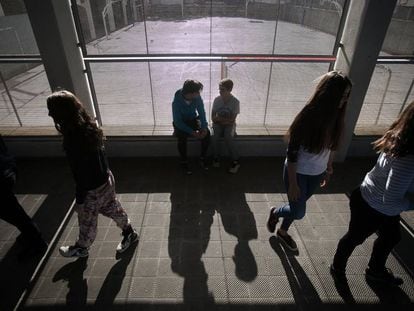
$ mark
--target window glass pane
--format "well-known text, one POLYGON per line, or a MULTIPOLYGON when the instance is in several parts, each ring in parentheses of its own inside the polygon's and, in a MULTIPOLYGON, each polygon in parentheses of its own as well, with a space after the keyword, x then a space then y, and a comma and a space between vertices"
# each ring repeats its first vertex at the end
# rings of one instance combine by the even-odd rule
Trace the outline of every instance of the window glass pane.
POLYGON ((102 120, 103 126, 153 126, 154 122, 148 70, 148 63, 92 63, 91 68, 95 89, 102 120))
POLYGON ((246 127, 260 127, 264 125, 272 127, 288 127, 295 116, 306 103, 313 91, 316 85, 315 79, 327 72, 329 64, 310 64, 274 63, 273 67, 269 98, 267 100, 267 92, 269 84, 270 63, 249 63, 189 62, 154 62, 149 64, 149 72, 147 63, 129 63, 91 64, 97 96, 104 126, 124 126, 147 127, 149 132, 154 125, 158 131, 172 132, 172 112, 171 105, 176 91, 181 88, 186 79, 196 79, 203 83, 204 87, 201 95, 204 102, 207 117, 210 121, 211 108, 214 98, 219 95, 218 84, 223 77, 228 77, 234 81, 233 95, 240 100, 240 114, 237 120, 238 125, 246 127), (150 73, 152 85, 150 87, 150 73))
POLYGON ((398 1, 398 2, 394 11, 392 19, 387 31, 384 42, 383 43, 381 55, 385 55, 389 54, 396 55, 414 55, 414 3, 411 1, 398 1))
POLYGON ((331 54, 339 24, 344 0, 308 1, 301 2, 295 1, 266 0, 252 1, 183 1, 179 0, 163 1, 120 1, 108 3, 102 0, 78 1, 78 14, 89 54, 139 54, 148 52, 154 54, 183 53, 187 54, 206 53, 259 54, 331 54))
POLYGON ((414 65, 389 64, 385 65, 381 64, 377 64, 367 92, 357 124, 358 129, 370 128, 368 129, 383 129, 389 126, 397 117, 402 108, 414 100, 413 82, 414 72, 414 65))
POLYGON ((212 36, 211 40, 213 53, 246 54, 269 54, 273 53, 273 45, 279 5, 274 1, 269 1, 275 3, 270 3, 247 1, 231 1, 219 2, 213 1, 212 8, 213 15, 212 22, 212 36))
POLYGON ((275 6, 279 6, 277 33, 275 48, 275 54, 331 54, 333 51, 335 39, 338 29, 341 16, 343 12, 343 8, 344 0, 339 1, 335 0, 319 1, 281 1, 277 0, 273 1, 263 1, 264 2, 273 2, 275 6))
POLYGON ((12 105, 13 103, 22 122, 23 126, 53 126, 53 122, 48 115, 46 104, 46 98, 50 93, 50 89, 43 65, 35 64, 0 64, 0 70, 5 81, 11 97, 10 99, 4 84, 0 82, 1 101, 0 106, 0 114, 1 126, 19 126, 15 112, 12 105))
POLYGON ((188 3, 190 1, 172 0, 170 1, 156 1, 152 4, 147 6, 147 19, 146 23, 147 27, 148 43, 149 53, 210 53, 210 44, 211 36, 210 32, 211 14, 210 1, 200 1, 200 3, 188 3), (184 2, 184 6, 180 7, 182 2, 184 2))
MULTIPOLYGON (((240 100, 240 114, 237 118, 237 125, 259 126, 263 126, 265 113, 266 99, 269 78, 270 64, 268 63, 231 63, 227 62, 226 65, 227 77, 233 80, 234 86, 232 93, 240 100)), ((218 91, 217 92, 218 85, 215 90, 217 95, 218 91)))
POLYGON ((329 71, 329 64, 307 63, 273 63, 272 77, 269 94, 269 99, 266 114, 266 125, 272 127, 283 127, 287 128, 293 121, 297 114, 305 105, 313 93, 318 82, 318 78, 329 71))
POLYGON ((30 22, 23 4, 15 3, 15 5, 11 5, 11 3, 5 2, 2 6, 5 15, 0 17, 0 55, 18 55, 39 54, 39 53, 30 22))
POLYGON ((147 52, 146 47, 144 23, 142 1, 114 1, 110 2, 101 0, 93 0, 89 1, 77 1, 77 10, 88 54, 125 54, 129 53, 142 54, 147 52))
MULTIPOLYGON (((157 126, 161 126, 172 127, 172 107, 171 105, 176 91, 182 88, 184 81, 188 79, 194 79, 200 81, 203 85, 203 91, 200 93, 204 103, 207 119, 209 119, 210 107, 211 105, 210 72, 215 76, 219 73, 220 64, 216 63, 202 62, 174 62, 170 63, 164 62, 159 63, 151 63, 151 73, 154 98, 154 106, 157 126)), ((219 75, 215 80, 218 85, 219 75)), ((215 88, 212 93, 217 93, 215 88)))

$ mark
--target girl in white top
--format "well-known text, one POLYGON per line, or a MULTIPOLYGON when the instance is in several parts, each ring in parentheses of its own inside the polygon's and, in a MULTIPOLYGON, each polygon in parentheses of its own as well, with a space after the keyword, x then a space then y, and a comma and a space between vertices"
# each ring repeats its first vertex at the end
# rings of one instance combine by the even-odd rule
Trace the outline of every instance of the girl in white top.
POLYGON ((303 218, 306 211, 306 202, 313 194, 318 186, 325 186, 332 172, 333 151, 337 149, 343 129, 345 111, 351 87, 351 81, 340 72, 333 71, 323 75, 314 93, 306 105, 295 118, 288 131, 286 137, 288 145, 283 177, 287 191, 289 203, 279 208, 272 206, 267 224, 268 231, 274 233, 279 217, 283 217, 283 221, 277 232, 278 237, 289 250, 296 251, 298 246, 287 232, 294 220, 303 218))

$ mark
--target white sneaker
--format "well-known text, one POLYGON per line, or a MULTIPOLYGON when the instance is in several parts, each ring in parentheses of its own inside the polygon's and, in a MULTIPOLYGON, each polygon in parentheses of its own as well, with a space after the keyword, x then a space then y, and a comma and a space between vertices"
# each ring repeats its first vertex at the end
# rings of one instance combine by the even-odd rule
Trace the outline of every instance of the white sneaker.
POLYGON ((232 165, 231 166, 228 171, 229 173, 236 174, 238 171, 240 167, 240 163, 237 161, 233 161, 232 165))
POLYGON ((118 245, 116 249, 117 254, 118 253, 122 253, 126 251, 131 245, 137 241, 138 241, 138 235, 134 229, 132 232, 127 235, 124 235, 123 239, 122 240, 118 245))
POLYGON ((59 253, 64 257, 89 257, 88 248, 78 247, 80 246, 74 245, 72 246, 61 246, 59 249, 59 253))

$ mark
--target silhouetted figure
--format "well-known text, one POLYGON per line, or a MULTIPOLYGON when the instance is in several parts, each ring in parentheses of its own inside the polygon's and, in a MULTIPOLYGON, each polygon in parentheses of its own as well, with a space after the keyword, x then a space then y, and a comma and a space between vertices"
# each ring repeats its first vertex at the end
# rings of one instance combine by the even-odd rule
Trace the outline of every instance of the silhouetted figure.
POLYGON ((361 185, 352 192, 350 200, 351 217, 348 232, 340 239, 330 272, 336 277, 344 277, 347 262, 356 246, 360 245, 371 235, 377 231, 378 236, 374 243, 371 257, 366 270, 366 276, 368 280, 389 285, 400 285, 404 282, 401 278, 394 276, 390 269, 385 266, 389 254, 401 238, 399 221, 401 212, 414 208, 414 102, 412 102, 386 132, 382 137, 374 142, 374 149, 380 153, 377 162, 371 171, 367 173, 361 185))
POLYGON ((65 257, 85 257, 89 255, 88 249, 96 238, 98 217, 99 213, 114 220, 117 225, 122 231, 123 238, 116 248, 116 253, 123 253, 130 245, 138 240, 138 235, 132 227, 125 211, 116 197, 114 178, 109 168, 104 148, 103 137, 103 132, 90 117, 77 97, 68 91, 63 90, 52 93, 47 99, 47 105, 49 112, 49 116, 53 118, 56 128, 63 136, 63 147, 66 153, 76 184, 76 204, 75 208, 78 214, 79 230, 79 236, 77 242, 71 246, 62 246, 59 250, 61 255, 65 257))
POLYGON ((1 202, 0 214, 0 218, 16 227, 20 230, 21 234, 16 240, 23 245, 24 249, 18 254, 19 259, 27 259, 34 255, 42 253, 46 250, 47 244, 43 239, 39 230, 32 220, 27 214, 18 201, 13 191, 13 188, 16 181, 16 176, 17 170, 15 160, 8 152, 2 136, 0 134, 0 198, 1 202))
POLYGON ((297 251, 297 244, 287 232, 294 220, 302 219, 306 212, 306 202, 314 193, 318 186, 325 187, 333 170, 333 152, 338 148, 344 125, 344 117, 349 95, 352 87, 350 80, 340 72, 332 71, 323 75, 312 96, 306 105, 296 117, 290 127, 286 135, 288 141, 287 156, 284 167, 283 176, 288 197, 289 203, 279 208, 272 206, 267 224, 268 230, 273 233, 279 218, 283 217, 282 223, 277 232, 277 236, 287 248, 293 251, 297 251))

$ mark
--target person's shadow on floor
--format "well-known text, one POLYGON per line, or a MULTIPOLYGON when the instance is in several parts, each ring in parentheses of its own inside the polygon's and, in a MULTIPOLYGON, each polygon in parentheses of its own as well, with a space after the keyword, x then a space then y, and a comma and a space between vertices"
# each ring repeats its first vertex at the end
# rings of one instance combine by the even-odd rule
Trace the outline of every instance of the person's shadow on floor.
POLYGON ((303 308, 306 310, 306 306, 313 305, 319 305, 323 303, 317 291, 309 278, 304 270, 297 260, 294 253, 290 252, 282 247, 278 240, 275 236, 270 236, 269 241, 270 245, 280 259, 287 276, 293 295, 296 305, 298 305, 300 309, 303 308))
POLYGON ((120 291, 126 274, 126 270, 132 259, 134 257, 135 251, 140 241, 131 245, 124 253, 120 254, 116 254, 116 258, 118 261, 113 265, 111 269, 108 273, 101 288, 97 297, 95 301, 95 306, 98 307, 98 310, 103 310, 108 306, 112 305, 117 295, 120 291))
MULTIPOLYGON (((233 191, 232 194, 217 207, 217 211, 220 215, 224 229, 227 233, 237 237, 237 244, 234 250, 233 260, 235 264, 235 275, 241 280, 245 282, 250 282, 254 280, 258 273, 257 264, 252 251, 249 245, 249 240, 257 239, 258 235, 256 223, 254 216, 247 203, 243 192, 233 191)), ((227 195, 223 194, 223 198, 227 195)))
POLYGON ((87 281, 84 277, 83 274, 87 267, 88 256, 87 257, 79 258, 75 261, 65 265, 56 272, 53 278, 53 283, 62 280, 67 281, 68 292, 66 296, 66 306, 74 308, 80 308, 86 305, 87 299, 88 288, 87 281))
POLYGON ((172 192, 170 197, 171 203, 171 209, 168 242, 168 251, 171 262, 171 270, 184 278, 183 293, 184 304, 190 307, 211 306, 215 304, 213 295, 209 290, 207 285, 208 277, 203 261, 201 259, 206 250, 209 243, 210 235, 210 228, 213 222, 213 217, 215 212, 211 205, 195 200, 184 200, 182 193, 178 193, 172 192))
MULTIPOLYGON (((401 305, 414 305, 409 296, 398 286, 392 286, 372 281, 367 278, 366 277, 366 281, 368 285, 373 291, 379 299, 380 303, 390 305, 396 304, 401 305)), ((414 308, 410 309, 414 311, 414 308)))

